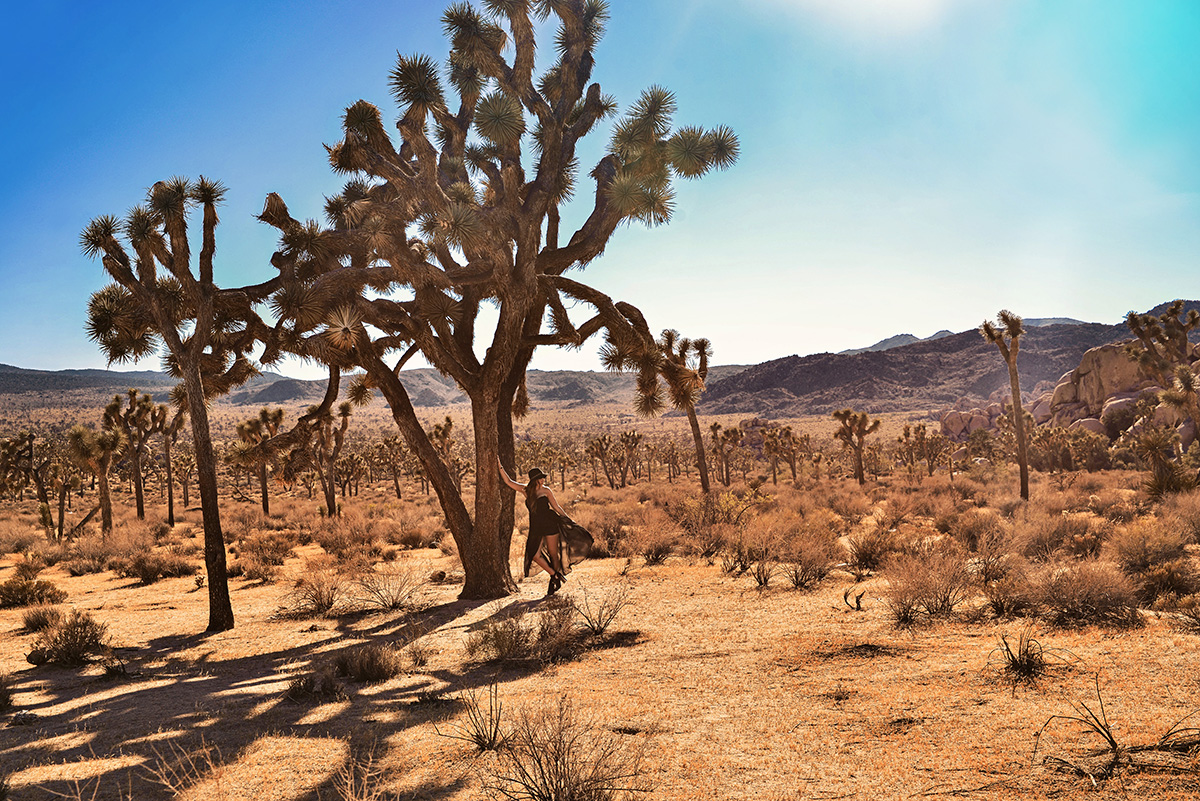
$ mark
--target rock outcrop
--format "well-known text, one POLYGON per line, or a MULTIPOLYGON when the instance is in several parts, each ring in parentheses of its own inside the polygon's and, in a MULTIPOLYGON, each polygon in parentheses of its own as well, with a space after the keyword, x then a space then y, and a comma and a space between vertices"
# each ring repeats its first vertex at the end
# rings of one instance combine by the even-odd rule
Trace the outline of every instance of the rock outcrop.
POLYGON ((1107 344, 1085 351, 1078 367, 1064 374, 1053 391, 1048 404, 1049 420, 1053 425, 1068 426, 1079 420, 1094 418, 1099 422, 1110 399, 1128 400, 1151 388, 1158 389, 1153 379, 1134 361, 1127 356, 1122 344, 1107 344))

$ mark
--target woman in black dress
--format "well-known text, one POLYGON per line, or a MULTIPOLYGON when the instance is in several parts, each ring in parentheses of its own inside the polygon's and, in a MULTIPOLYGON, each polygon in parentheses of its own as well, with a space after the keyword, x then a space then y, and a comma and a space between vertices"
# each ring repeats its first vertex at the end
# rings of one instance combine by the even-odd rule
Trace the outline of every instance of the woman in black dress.
POLYGON ((529 512, 530 522, 525 551, 524 566, 524 575, 528 576, 532 564, 536 564, 551 575, 547 595, 554 595, 566 580, 563 570, 560 542, 561 519, 567 519, 567 515, 559 505, 552 492, 545 484, 546 475, 539 467, 529 470, 529 483, 522 485, 509 476, 503 465, 499 464, 501 478, 511 489, 524 492, 526 505, 529 512), (544 540, 549 561, 541 549, 544 540))

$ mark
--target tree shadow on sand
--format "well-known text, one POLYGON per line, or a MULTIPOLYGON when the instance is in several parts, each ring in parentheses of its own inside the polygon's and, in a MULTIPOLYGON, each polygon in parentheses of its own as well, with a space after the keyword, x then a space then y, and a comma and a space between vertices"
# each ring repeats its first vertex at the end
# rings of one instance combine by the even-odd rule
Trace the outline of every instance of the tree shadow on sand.
MULTIPOLYGON (((118 649, 129 675, 99 676, 95 667, 77 670, 42 666, 15 673, 11 682, 15 693, 37 692, 41 699, 18 707, 29 724, 0 728, 0 774, 12 777, 22 799, 74 798, 77 793, 88 799, 165 799, 175 797, 171 788, 152 775, 171 760, 203 752, 207 759, 182 777, 188 782, 205 782, 235 766, 267 738, 290 738, 347 742, 352 752, 339 762, 332 759, 299 784, 273 787, 275 799, 338 798, 338 770, 360 770, 367 760, 377 765, 389 758, 388 743, 396 734, 459 714, 463 706, 455 697, 490 685, 511 682, 546 668, 543 663, 466 663, 453 668, 417 668, 386 685, 345 682, 345 700, 298 701, 287 698, 288 685, 297 677, 327 664, 340 650, 368 645, 403 645, 430 632, 466 636, 496 620, 546 607, 542 600, 512 598, 500 601, 481 619, 464 621, 484 603, 455 600, 408 614, 395 612, 337 618, 331 627, 316 627, 314 641, 265 653, 220 659, 220 639, 205 634, 163 635, 136 649, 118 649)), ((451 777, 443 785, 422 781, 420 791, 406 791, 407 798, 447 798, 462 788, 465 777, 451 777)), ((589 640, 589 650, 628 646, 641 641, 638 632, 617 632, 589 640)))

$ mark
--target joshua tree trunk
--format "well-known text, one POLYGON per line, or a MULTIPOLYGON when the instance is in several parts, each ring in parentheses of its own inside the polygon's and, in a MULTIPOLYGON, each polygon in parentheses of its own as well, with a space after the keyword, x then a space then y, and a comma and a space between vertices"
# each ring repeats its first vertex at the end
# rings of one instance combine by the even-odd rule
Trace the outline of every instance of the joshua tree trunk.
POLYGON ((710 492, 710 484, 705 449, 701 430, 696 413, 693 407, 688 407, 687 413, 696 453, 696 460, 702 492, 706 495, 710 492))
POLYGON ((193 440, 204 531, 205 555, 209 601, 209 620, 207 632, 227 631, 234 627, 234 618, 229 595, 225 546, 220 520, 215 456, 212 449, 209 424, 199 364, 190 364, 183 374, 189 411, 192 421, 193 440))
POLYGON ((101 518, 101 527, 102 535, 106 536, 113 529, 113 520, 109 474, 109 466, 106 461, 97 472, 101 518))
POLYGON ((1012 340, 1011 359, 1007 358, 1012 398, 1012 409, 1014 430, 1017 442, 1017 456, 1019 468, 1020 484, 1020 495, 1023 500, 1029 500, 1029 475, 1026 436, 1024 425, 1024 416, 1020 393, 1019 380, 1016 361, 1017 351, 1017 339, 1012 340))
POLYGON ((167 524, 172 527, 175 525, 174 504, 173 467, 171 453, 171 440, 174 434, 164 432, 164 449, 166 480, 167 508, 167 524))
POLYGON ((264 515, 270 516, 269 505, 268 480, 267 465, 264 460, 259 466, 259 477, 261 493, 261 504, 264 515))

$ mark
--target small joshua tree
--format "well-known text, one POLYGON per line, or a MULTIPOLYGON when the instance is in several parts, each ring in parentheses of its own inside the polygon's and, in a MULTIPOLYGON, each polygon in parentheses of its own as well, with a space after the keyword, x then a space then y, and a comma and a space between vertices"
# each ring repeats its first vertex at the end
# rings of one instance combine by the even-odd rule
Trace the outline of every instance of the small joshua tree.
POLYGON ((123 403, 121 395, 115 396, 105 409, 104 414, 105 427, 122 431, 125 448, 123 455, 128 458, 135 492, 136 515, 139 520, 145 520, 144 497, 145 478, 142 464, 151 435, 163 432, 169 408, 165 405, 156 405, 149 394, 139 394, 137 390, 132 388, 127 391, 127 403, 123 403))
POLYGON ((68 435, 68 447, 71 460, 80 467, 94 474, 98 483, 102 533, 107 534, 112 530, 113 522, 109 477, 113 461, 126 443, 120 430, 107 429, 97 432, 84 426, 80 425, 72 428, 68 435))
POLYGON ((273 410, 263 407, 258 416, 239 423, 236 429, 240 442, 235 444, 233 455, 236 463, 254 469, 258 477, 260 485, 261 505, 264 515, 270 515, 268 483, 268 475, 271 459, 271 450, 254 447, 277 435, 284 416, 284 411, 281 407, 273 410))
POLYGON ((843 443, 843 447, 848 448, 853 453, 854 475, 860 485, 865 485, 864 451, 867 437, 877 431, 881 424, 880 420, 871 420, 866 412, 856 413, 849 409, 845 409, 833 413, 833 417, 841 424, 839 429, 834 433, 834 437, 843 443))
POLYGON ((989 321, 984 321, 979 328, 983 337, 997 346, 1006 363, 1010 379, 1012 420, 1017 446, 1017 454, 1020 476, 1020 495, 1023 500, 1029 500, 1029 481, 1027 443, 1024 415, 1021 398, 1017 362, 1019 350, 1019 339, 1025 333, 1022 318, 1007 310, 1001 310, 997 316, 998 327, 989 321))

